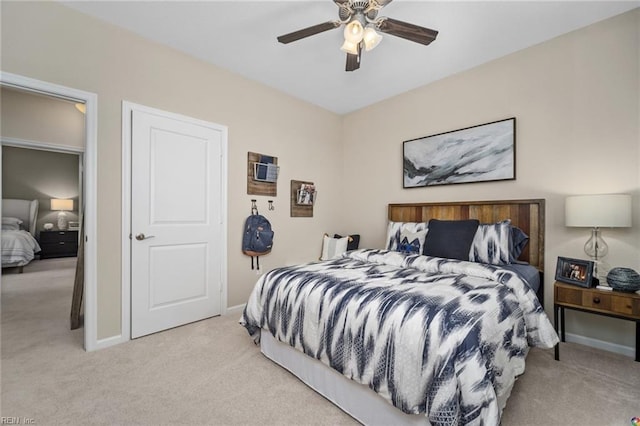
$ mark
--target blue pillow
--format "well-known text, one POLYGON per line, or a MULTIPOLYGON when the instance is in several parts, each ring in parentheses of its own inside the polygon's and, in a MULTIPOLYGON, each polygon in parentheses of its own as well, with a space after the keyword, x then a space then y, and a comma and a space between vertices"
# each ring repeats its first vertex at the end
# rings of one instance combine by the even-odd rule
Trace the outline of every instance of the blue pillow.
POLYGON ((455 220, 451 221, 443 220, 431 219, 428 224, 428 232, 426 236, 423 253, 424 255, 468 261, 471 244, 473 240, 479 225, 479 220, 455 220))

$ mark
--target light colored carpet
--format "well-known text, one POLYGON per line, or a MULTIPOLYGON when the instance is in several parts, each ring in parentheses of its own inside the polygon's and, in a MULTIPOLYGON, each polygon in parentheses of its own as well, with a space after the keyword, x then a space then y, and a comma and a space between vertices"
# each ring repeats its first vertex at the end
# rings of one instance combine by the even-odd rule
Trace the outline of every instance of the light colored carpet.
MULTIPOLYGON (((104 424, 289 425, 338 425, 357 424, 354 420, 303 384, 294 377, 262 356, 243 328, 237 324, 239 313, 210 319, 149 336, 97 352, 87 353, 82 350, 83 330, 69 331, 69 314, 74 271, 73 261, 68 259, 51 259, 30 264, 23 274, 4 274, 2 278, 2 357, 1 374, 2 396, 1 416, 16 416, 34 420, 36 424, 99 425, 104 424)), ((560 362, 553 361, 553 351, 533 349, 528 357, 526 373, 517 381, 504 413, 502 425, 630 425, 631 416, 640 416, 640 364, 628 358, 572 344, 562 344, 560 362)))

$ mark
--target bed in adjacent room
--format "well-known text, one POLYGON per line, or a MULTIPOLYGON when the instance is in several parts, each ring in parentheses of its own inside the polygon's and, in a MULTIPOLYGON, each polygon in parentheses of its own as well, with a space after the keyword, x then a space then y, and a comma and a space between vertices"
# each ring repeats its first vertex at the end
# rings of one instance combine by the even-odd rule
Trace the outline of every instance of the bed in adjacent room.
POLYGON ((37 200, 3 199, 2 204, 2 230, 1 239, 2 261, 2 268, 18 267, 22 273, 22 267, 28 264, 35 258, 35 254, 40 251, 40 246, 35 238, 36 228, 36 223, 39 205, 37 200))
POLYGON ((524 372, 526 356, 531 345, 551 349, 559 340, 542 306, 544 282, 541 278, 544 261, 544 200, 510 200, 482 202, 389 204, 386 249, 364 249, 349 252, 337 259, 274 269, 260 278, 249 299, 241 321, 266 356, 284 367, 363 424, 498 424, 516 378, 524 372))

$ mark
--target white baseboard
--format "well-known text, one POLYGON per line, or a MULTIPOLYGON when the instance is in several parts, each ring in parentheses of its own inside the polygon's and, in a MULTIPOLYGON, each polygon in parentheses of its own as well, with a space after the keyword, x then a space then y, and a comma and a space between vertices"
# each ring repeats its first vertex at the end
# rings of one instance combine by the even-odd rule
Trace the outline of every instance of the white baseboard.
POLYGON ((99 350, 103 349, 119 344, 129 341, 121 335, 117 335, 102 339, 97 340, 95 347, 86 349, 88 351, 99 350))
MULTIPOLYGON (((121 335, 117 335, 102 339, 97 341, 95 346, 90 348, 86 348, 87 351, 91 351, 104 349, 109 347, 129 341, 129 339, 121 335)), ((246 304, 237 305, 232 307, 228 307, 224 315, 241 315, 246 304)))
POLYGON ((613 343, 597 339, 587 337, 571 333, 566 333, 565 337, 567 342, 576 343, 595 348, 619 354, 633 358, 635 357, 635 348, 613 343))
POLYGON ((228 306, 225 315, 234 314, 242 314, 242 312, 244 309, 246 305, 246 303, 238 305, 235 306, 229 307, 228 306))

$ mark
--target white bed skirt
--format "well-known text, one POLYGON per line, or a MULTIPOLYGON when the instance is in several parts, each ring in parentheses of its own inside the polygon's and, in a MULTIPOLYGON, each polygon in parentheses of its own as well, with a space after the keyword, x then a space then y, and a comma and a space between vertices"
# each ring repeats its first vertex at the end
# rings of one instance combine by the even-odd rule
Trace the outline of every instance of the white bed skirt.
POLYGON ((268 331, 262 330, 260 343, 262 353, 268 358, 288 370, 306 384, 360 422, 366 425, 429 425, 426 415, 409 415, 397 409, 369 388, 345 377, 324 364, 287 345, 276 340, 268 331))

